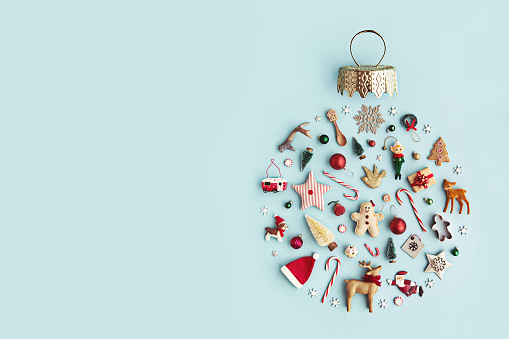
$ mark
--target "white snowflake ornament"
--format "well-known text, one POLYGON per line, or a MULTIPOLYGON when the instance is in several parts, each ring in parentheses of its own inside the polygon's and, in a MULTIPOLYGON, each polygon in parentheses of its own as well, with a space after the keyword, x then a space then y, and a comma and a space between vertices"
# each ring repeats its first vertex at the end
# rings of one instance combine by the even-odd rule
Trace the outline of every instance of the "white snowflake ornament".
POLYGON ((382 159, 382 155, 377 155, 376 160, 381 161, 382 159))
POLYGON ((462 173, 462 167, 461 167, 457 165, 457 166, 453 168, 454 172, 454 173, 458 175, 462 173))
POLYGON ((398 112, 396 107, 391 107, 389 110, 390 115, 395 116, 399 113, 400 112, 398 112))
POLYGON ((319 122, 321 119, 321 117, 317 115, 315 118, 314 118, 316 122, 319 122))
POLYGON ((431 127, 428 123, 428 125, 425 125, 423 130, 424 130, 426 134, 429 133, 433 132, 432 131, 432 125, 431 127))
POLYGON ((351 109, 350 107, 346 105, 347 106, 343 107, 343 112, 346 116, 347 115, 351 113, 351 109))
POLYGON ((425 282, 426 283, 426 287, 431 288, 433 288, 435 285, 434 280, 428 278, 425 282))
POLYGON ((460 226, 459 229, 459 233, 462 235, 467 235, 468 231, 468 227, 467 229, 466 226, 460 226))
POLYGON ((337 298, 332 298, 331 301, 331 306, 338 307, 340 304, 339 299, 337 298))
POLYGON ((317 289, 316 291, 313 287, 311 290, 310 288, 308 295, 312 298, 316 297, 317 295, 317 289))
POLYGON ((268 214, 269 212, 269 208, 266 206, 260 208, 260 213, 264 215, 268 214))
POLYGON ((271 255, 274 257, 276 257, 278 255, 277 251, 272 251, 271 255))
POLYGON ((385 308, 387 307, 387 303, 386 299, 381 299, 379 303, 380 308, 385 308))

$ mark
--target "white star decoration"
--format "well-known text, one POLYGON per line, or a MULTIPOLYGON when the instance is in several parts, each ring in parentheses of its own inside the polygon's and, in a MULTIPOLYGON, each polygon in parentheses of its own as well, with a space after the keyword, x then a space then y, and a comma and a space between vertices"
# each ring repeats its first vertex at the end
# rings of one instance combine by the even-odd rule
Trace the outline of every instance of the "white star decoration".
POLYGON ((350 109, 351 109, 350 107, 346 105, 347 106, 343 107, 343 112, 346 116, 347 115, 351 113, 350 109))
POLYGON ((323 195, 332 188, 330 186, 318 183, 314 178, 312 170, 310 172, 307 180, 304 184, 298 185, 292 185, 293 189, 300 195, 301 199, 301 210, 304 210, 311 206, 315 206, 324 212, 324 204, 323 195))
POLYGON ((379 303, 380 308, 385 308, 387 307, 387 303, 386 299, 381 299, 379 303))
POLYGON ((427 273, 433 273, 433 272, 441 279, 442 279, 445 269, 446 269, 453 266, 453 264, 445 259, 445 250, 443 250, 443 251, 436 255, 434 255, 426 253, 427 258, 429 263, 427 267, 424 272, 427 273))
POLYGON ((467 235, 468 231, 468 227, 467 229, 466 226, 460 226, 459 229, 459 233, 462 235, 467 235))
POLYGON ((428 123, 428 125, 425 125, 423 130, 424 130, 426 134, 429 133, 433 132, 432 131, 432 125, 431 127, 428 123))
POLYGON ((389 109, 390 115, 395 116, 399 113, 400 112, 398 112, 396 107, 391 107, 391 109, 389 109))
POLYGON ((321 119, 321 117, 319 116, 317 116, 314 118, 316 122, 319 122, 321 119))
POLYGON ((278 255, 277 251, 272 251, 271 255, 274 257, 276 257, 278 255))
POLYGON ((431 287, 435 286, 434 280, 428 278, 425 282, 426 283, 426 287, 433 288, 431 287))
POLYGON ((269 208, 265 206, 260 208, 260 213, 264 215, 268 214, 269 212, 269 208))
POLYGON ((311 290, 310 288, 308 295, 312 298, 313 298, 317 296, 317 292, 313 287, 311 290))
POLYGON ((339 299, 337 298, 332 298, 331 301, 331 306, 338 307, 340 304, 339 299))
POLYGON ((377 155, 376 160, 381 161, 382 159, 382 155, 377 155))
POLYGON ((457 165, 454 169, 453 167, 454 173, 458 175, 462 173, 462 167, 461 167, 457 165))

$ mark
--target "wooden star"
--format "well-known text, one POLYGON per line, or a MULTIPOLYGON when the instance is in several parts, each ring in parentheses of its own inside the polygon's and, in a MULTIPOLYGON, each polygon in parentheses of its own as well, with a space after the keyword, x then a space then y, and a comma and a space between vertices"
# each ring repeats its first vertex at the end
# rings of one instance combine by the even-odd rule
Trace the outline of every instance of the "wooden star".
POLYGON ((427 258, 429 263, 427 267, 424 272, 426 273, 430 273, 434 272, 441 279, 442 279, 444 271, 448 268, 453 266, 453 264, 446 260, 445 257, 445 250, 443 250, 443 251, 436 255, 434 255, 426 253, 427 258))
POLYGON ((292 185, 293 189, 300 195, 301 199, 301 210, 304 210, 311 206, 315 206, 324 212, 324 204, 323 195, 332 188, 330 186, 318 183, 314 178, 312 170, 310 172, 307 180, 304 184, 298 185, 292 185))

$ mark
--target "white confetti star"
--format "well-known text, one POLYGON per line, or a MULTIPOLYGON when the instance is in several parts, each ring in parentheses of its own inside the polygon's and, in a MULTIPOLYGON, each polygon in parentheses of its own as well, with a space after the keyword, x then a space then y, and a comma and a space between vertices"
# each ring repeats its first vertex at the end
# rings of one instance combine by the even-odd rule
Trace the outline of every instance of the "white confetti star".
POLYGON ((391 109, 389 109, 390 115, 395 116, 399 113, 400 112, 398 112, 396 107, 391 107, 391 109))
POLYGON ((386 299, 381 299, 379 303, 380 308, 385 308, 387 307, 387 303, 386 299))
POLYGON ((310 288, 308 295, 312 298, 313 298, 317 296, 317 292, 313 287, 311 290, 310 288))
POLYGON ((433 288, 431 287, 435 286, 434 280, 428 278, 425 282, 426 283, 426 287, 433 288))
POLYGON ((376 160, 381 161, 382 159, 382 155, 377 155, 376 160))
POLYGON ((319 122, 321 119, 321 117, 317 115, 315 118, 314 118, 316 122, 319 122))
POLYGON ((468 227, 467 229, 466 226, 460 226, 459 229, 459 233, 462 235, 467 235, 468 231, 468 227))
POLYGON ((269 212, 269 208, 265 206, 260 208, 260 213, 264 215, 268 214, 269 212))
POLYGON ((454 173, 458 175, 462 173, 462 167, 461 167, 457 165, 454 169, 453 167, 454 173))
POLYGON ((343 107, 343 112, 346 116, 347 115, 351 113, 350 109, 351 109, 350 107, 346 105, 347 106, 343 107))
POLYGON ((272 251, 271 255, 274 257, 276 257, 278 255, 277 251, 272 251))
POLYGON ((433 132, 432 131, 432 125, 431 127, 428 123, 428 125, 425 125, 423 130, 424 130, 426 134, 429 133, 433 132))
POLYGON ((338 307, 340 304, 339 299, 337 298, 332 298, 331 301, 331 306, 338 307))

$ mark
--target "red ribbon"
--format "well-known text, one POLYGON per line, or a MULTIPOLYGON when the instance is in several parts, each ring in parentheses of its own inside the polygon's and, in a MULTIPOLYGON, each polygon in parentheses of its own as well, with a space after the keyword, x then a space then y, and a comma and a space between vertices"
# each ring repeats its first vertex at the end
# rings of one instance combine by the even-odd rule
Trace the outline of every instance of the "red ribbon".
POLYGON ((409 121, 405 121, 405 122, 407 126, 407 127, 406 131, 410 131, 410 129, 414 129, 412 130, 416 131, 416 129, 415 125, 416 119, 412 119, 412 123, 411 125, 407 122, 409 121))
POLYGON ((414 183, 412 183, 412 186, 424 187, 425 189, 428 188, 428 185, 430 181, 431 180, 429 179, 433 177, 433 174, 432 173, 426 176, 419 171, 418 171, 414 179, 414 183))
POLYGON ((381 277, 380 275, 376 276, 371 276, 366 274, 363 278, 364 282, 370 282, 374 283, 378 286, 381 286, 381 280, 380 282, 381 277))

